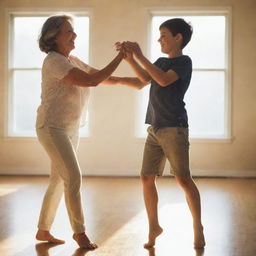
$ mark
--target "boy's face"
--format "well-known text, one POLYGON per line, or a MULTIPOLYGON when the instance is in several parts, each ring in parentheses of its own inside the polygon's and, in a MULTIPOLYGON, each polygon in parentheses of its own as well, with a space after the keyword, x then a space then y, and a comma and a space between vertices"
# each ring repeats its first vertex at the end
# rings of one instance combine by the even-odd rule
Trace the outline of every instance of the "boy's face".
POLYGON ((161 46, 161 51, 166 54, 168 54, 175 49, 180 48, 181 38, 181 34, 177 34, 176 36, 173 36, 169 29, 168 29, 164 27, 160 29, 160 37, 158 40, 161 46))

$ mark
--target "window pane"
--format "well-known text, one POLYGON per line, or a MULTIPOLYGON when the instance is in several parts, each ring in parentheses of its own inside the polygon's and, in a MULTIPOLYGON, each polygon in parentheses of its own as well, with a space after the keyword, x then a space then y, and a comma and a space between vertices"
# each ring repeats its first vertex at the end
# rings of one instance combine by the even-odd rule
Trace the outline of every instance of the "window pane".
POLYGON ((190 130, 190 137, 195 138, 213 138, 224 137, 225 129, 225 115, 224 111, 225 107, 225 85, 224 87, 225 79, 225 72, 197 72, 193 72, 191 83, 185 97, 186 107, 188 114, 190 130))
MULTIPOLYGON (((38 38, 43 24, 48 17, 14 17, 13 36, 14 42, 13 47, 13 68, 41 68, 43 60, 45 57, 45 53, 41 52, 38 45, 38 38)), ((79 58, 88 63, 88 49, 89 21, 89 17, 75 17, 74 22, 74 29, 77 34, 77 37, 75 42, 76 48, 72 53, 73 54, 79 56, 79 58)))
POLYGON ((89 18, 87 17, 75 17, 74 22, 74 30, 77 35, 77 37, 75 41, 75 44, 76 48, 72 51, 71 55, 72 54, 79 57, 82 60, 87 63, 88 63, 89 57, 89 18))
POLYGON ((40 88, 41 80, 41 71, 15 71, 13 78, 13 110, 14 114, 12 120, 13 126, 13 130, 12 132, 16 135, 24 136, 31 135, 35 136, 35 129, 36 111, 40 103, 40 98, 41 86, 40 88))
MULTIPOLYGON (((15 71, 13 78, 13 116, 11 117, 12 121, 12 127, 11 135, 20 136, 36 136, 35 128, 37 109, 40 103, 41 85, 41 71, 15 71)), ((88 110, 87 112, 85 126, 80 128, 80 136, 85 137, 89 136, 88 121, 88 110)))
MULTIPOLYGON (((225 72, 202 72, 194 71, 192 77, 191 83, 184 100, 186 104, 189 122, 189 130, 191 138, 219 138, 225 136, 225 115, 224 111, 225 107, 225 89, 224 85, 225 79, 225 72)), ((141 107, 138 109, 137 118, 136 136, 141 138, 146 137, 148 125, 145 124, 145 119, 149 95, 149 85, 139 92, 138 97, 138 103, 141 107)))
POLYGON ((15 17, 13 25, 13 68, 41 68, 42 64, 45 54, 39 50, 38 41, 39 34, 41 29, 42 25, 46 19, 46 17, 15 17))
POLYGON ((221 69, 225 68, 225 16, 160 16, 154 16, 152 19, 152 29, 151 46, 152 44, 151 53, 151 58, 153 62, 160 56, 164 56, 161 52, 160 46, 157 41, 159 37, 159 27, 161 23, 168 19, 175 18, 184 18, 186 21, 191 23, 193 27, 193 32, 191 40, 188 44, 184 49, 183 53, 188 55, 192 58, 193 64, 193 68, 216 68, 221 69))
MULTIPOLYGON (((11 39, 13 42, 13 52, 11 62, 14 68, 12 80, 12 104, 10 114, 9 135, 14 136, 35 136, 35 127, 36 111, 40 103, 41 85, 41 71, 33 70, 34 68, 41 68, 43 60, 46 55, 39 50, 38 43, 38 37, 43 23, 49 17, 13 17, 13 33, 11 39), (14 70, 18 68, 22 69, 26 69, 24 70, 14 70), (28 67, 32 70, 26 70, 28 67)), ((88 64, 89 40, 89 18, 84 16, 74 17, 74 29, 77 35, 75 44, 77 46, 71 54, 75 55, 88 64)), ((88 117, 87 117, 85 126, 80 129, 80 134, 82 137, 89 136, 88 121, 88 117)))
MULTIPOLYGON (((183 18, 192 24, 194 33, 193 31, 192 39, 182 53, 189 55, 192 58, 194 71, 193 72, 190 87, 185 97, 186 107, 188 114, 190 130, 190 137, 195 138, 224 138, 227 136, 226 132, 226 94, 226 73, 225 54, 227 54, 225 50, 226 41, 226 18, 224 15, 216 16, 198 15, 194 16, 190 15, 186 16, 155 16, 152 18, 151 37, 151 60, 153 61, 162 56, 168 57, 161 53, 160 46, 157 41, 159 38, 159 27, 165 20, 177 17, 183 18), (202 71, 205 69, 224 69, 221 71, 202 71), (196 69, 203 69, 197 72, 196 69)), ((144 123, 148 97, 148 90, 144 90, 139 96, 142 101, 138 100, 139 109, 136 132, 137 137, 146 137, 146 127, 144 123)))

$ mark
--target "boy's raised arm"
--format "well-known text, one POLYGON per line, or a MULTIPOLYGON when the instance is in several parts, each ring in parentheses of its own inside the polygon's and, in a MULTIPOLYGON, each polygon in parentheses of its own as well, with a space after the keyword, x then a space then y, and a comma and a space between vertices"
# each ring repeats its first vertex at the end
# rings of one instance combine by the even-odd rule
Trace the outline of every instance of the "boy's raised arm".
POLYGON ((129 51, 132 51, 136 57, 138 59, 145 69, 145 70, 153 80, 154 80, 161 86, 165 87, 179 79, 179 77, 177 73, 171 69, 166 72, 165 72, 154 65, 144 56, 137 42, 129 42, 129 41, 124 43, 124 47, 129 51))
POLYGON ((138 62, 134 59, 133 54, 133 52, 128 49, 125 48, 125 44, 124 43, 122 47, 123 47, 125 51, 124 56, 125 61, 127 61, 132 68, 138 78, 142 83, 146 85, 150 83, 152 79, 148 72, 140 66, 138 62))

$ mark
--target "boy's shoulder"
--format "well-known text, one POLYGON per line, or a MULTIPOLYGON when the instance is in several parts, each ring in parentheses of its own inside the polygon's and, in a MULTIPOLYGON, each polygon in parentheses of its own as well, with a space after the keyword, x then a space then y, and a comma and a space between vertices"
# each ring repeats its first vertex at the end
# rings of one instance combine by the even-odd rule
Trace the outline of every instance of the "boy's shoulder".
POLYGON ((192 66, 192 62, 191 58, 187 55, 183 55, 176 57, 172 58, 162 57, 158 58, 154 64, 158 66, 174 66, 179 65, 192 66))
POLYGON ((158 62, 169 62, 167 63, 174 62, 182 62, 186 61, 188 62, 192 62, 191 58, 187 55, 181 55, 181 56, 170 58, 164 57, 160 57, 155 61, 158 62))

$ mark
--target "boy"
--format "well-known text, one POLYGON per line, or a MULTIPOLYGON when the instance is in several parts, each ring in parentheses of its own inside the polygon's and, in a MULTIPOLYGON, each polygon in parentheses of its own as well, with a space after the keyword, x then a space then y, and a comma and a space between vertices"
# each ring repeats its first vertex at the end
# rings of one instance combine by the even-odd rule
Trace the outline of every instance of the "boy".
POLYGON ((195 184, 190 175, 189 164, 188 120, 184 100, 184 95, 188 88, 190 82, 192 70, 192 63, 190 58, 182 54, 182 50, 190 40, 192 33, 192 27, 182 19, 170 19, 161 24, 159 42, 161 46, 161 51, 169 56, 166 58, 160 58, 153 64, 144 56, 138 44, 134 42, 117 43, 117 50, 125 51, 126 55, 125 59, 136 73, 137 78, 132 78, 128 77, 120 78, 115 77, 116 82, 136 88, 141 89, 151 81, 150 95, 146 117, 146 123, 150 125, 148 129, 148 136, 145 144, 141 176, 145 204, 147 212, 149 224, 149 229, 148 242, 143 246, 146 248, 154 247, 156 239, 163 231, 158 221, 158 211, 157 209, 158 197, 156 186, 156 177, 162 175, 166 158, 168 159, 172 167, 172 171, 178 183, 183 189, 185 193, 187 202, 193 218, 194 238, 194 248, 203 248, 205 245, 201 215, 200 194, 195 184))

